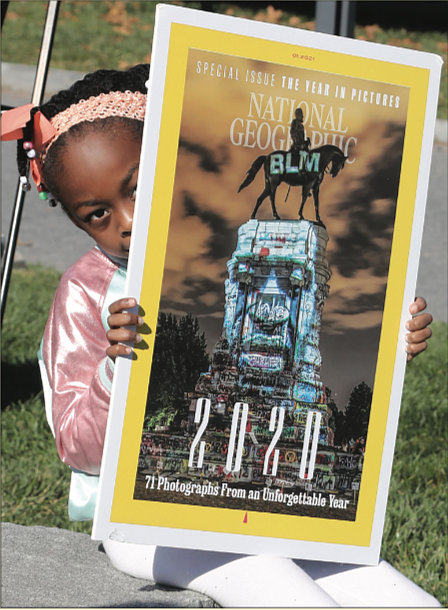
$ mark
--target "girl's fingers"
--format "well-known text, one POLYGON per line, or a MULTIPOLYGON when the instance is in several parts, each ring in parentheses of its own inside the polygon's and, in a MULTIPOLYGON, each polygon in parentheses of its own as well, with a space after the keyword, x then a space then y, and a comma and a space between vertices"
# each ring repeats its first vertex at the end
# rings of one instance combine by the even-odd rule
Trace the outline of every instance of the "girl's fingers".
POLYGON ((129 313, 116 313, 110 315, 107 320, 110 328, 118 328, 126 326, 141 326, 143 323, 143 318, 137 314, 129 313))
POLYGON ((414 357, 422 352, 427 349, 427 345, 426 341, 422 341, 424 342, 416 343, 411 343, 406 345, 407 359, 408 363, 414 357))
POLYGON ((415 301, 411 304, 409 308, 409 313, 410 311, 411 315, 415 315, 422 311, 426 308, 427 304, 424 298, 420 297, 416 297, 415 301))
POLYGON ((106 334, 107 338, 111 344, 106 350, 107 355, 114 360, 118 356, 122 356, 131 354, 132 350, 131 346, 124 344, 127 343, 139 343, 142 339, 141 335, 129 329, 123 328, 116 329, 110 329, 106 334))
POLYGON ((107 338, 110 343, 129 342, 136 343, 140 342, 142 339, 141 335, 129 329, 123 328, 116 329, 110 329, 106 334, 107 338))
POLYGON ((137 304, 136 298, 123 298, 114 302, 109 306, 109 310, 110 314, 114 314, 122 311, 128 309, 135 307, 137 304))
POLYGON ((406 334, 405 339, 408 344, 417 344, 421 343, 425 341, 431 337, 432 333, 431 329, 427 328, 423 328, 422 330, 417 330, 417 331, 406 334))
POLYGON ((407 330, 411 331, 415 331, 423 329, 427 327, 431 324, 433 320, 432 315, 428 313, 417 315, 411 319, 406 322, 405 326, 407 330))
POLYGON ((123 356, 131 354, 132 348, 129 343, 134 344, 142 341, 142 336, 130 327, 137 327, 143 325, 143 318, 137 314, 127 311, 137 306, 137 302, 135 298, 122 298, 112 303, 109 307, 110 314, 107 320, 109 327, 106 336, 111 345, 106 349, 106 353, 110 358, 114 359, 118 356, 123 356))
POLYGON ((431 329, 427 328, 422 328, 424 329, 409 333, 404 337, 407 342, 405 349, 407 353, 407 360, 408 362, 414 357, 422 352, 427 349, 427 344, 426 340, 430 338, 432 334, 431 329))
POLYGON ((132 350, 132 348, 126 345, 118 344, 118 343, 108 347, 106 350, 106 354, 111 358, 112 358, 114 361, 117 356, 123 356, 131 354, 132 350))
POLYGON ((427 340, 431 337, 432 333, 431 329, 427 327, 434 321, 430 313, 421 313, 426 307, 426 300, 418 296, 409 308, 409 312, 413 315, 412 319, 408 320, 405 325, 406 329, 410 332, 405 335, 405 339, 407 343, 406 348, 408 362, 427 348, 427 340))

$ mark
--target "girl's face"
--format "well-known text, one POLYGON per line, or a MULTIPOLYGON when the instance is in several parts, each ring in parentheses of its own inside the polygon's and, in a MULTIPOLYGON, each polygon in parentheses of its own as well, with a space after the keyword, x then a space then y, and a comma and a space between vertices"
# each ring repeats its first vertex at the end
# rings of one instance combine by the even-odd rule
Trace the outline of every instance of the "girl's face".
POLYGON ((114 129, 113 132, 90 132, 78 141, 72 141, 66 149, 62 160, 63 170, 57 180, 58 191, 69 216, 73 222, 95 240, 98 245, 108 253, 114 256, 127 258, 129 254, 140 154, 141 142, 136 141, 125 129, 114 129))

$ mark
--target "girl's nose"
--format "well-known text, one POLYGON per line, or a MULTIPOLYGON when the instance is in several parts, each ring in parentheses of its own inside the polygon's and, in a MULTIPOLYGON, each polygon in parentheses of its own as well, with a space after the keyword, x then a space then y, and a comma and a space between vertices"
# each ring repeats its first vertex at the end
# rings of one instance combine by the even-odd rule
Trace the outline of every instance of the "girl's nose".
POLYGON ((122 205, 120 220, 120 226, 121 224, 120 230, 123 237, 129 236, 131 234, 133 221, 134 207, 134 202, 128 202, 122 205))

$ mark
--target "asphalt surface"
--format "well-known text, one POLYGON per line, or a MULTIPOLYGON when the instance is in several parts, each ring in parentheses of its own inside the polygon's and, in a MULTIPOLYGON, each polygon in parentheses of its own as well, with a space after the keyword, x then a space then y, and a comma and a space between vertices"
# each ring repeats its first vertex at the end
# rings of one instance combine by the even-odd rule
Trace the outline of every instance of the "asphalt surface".
MULTIPOLYGON (((436 121, 436 139, 434 143, 427 204, 416 294, 424 296, 428 302, 428 309, 437 320, 447 321, 447 125, 447 121, 436 121)), ((39 199, 34 187, 27 195, 21 223, 16 259, 18 263, 37 263, 64 271, 92 246, 90 238, 75 228, 59 208, 53 209, 39 199)), ((14 106, 30 102, 33 68, 26 66, 16 66, 12 64, 2 64, 2 103, 14 106)), ((17 173, 15 161, 15 142, 4 142, 2 148, 2 235, 7 236, 17 189, 17 173)), ((67 86, 84 75, 59 69, 50 72, 47 88, 48 96, 67 86)))

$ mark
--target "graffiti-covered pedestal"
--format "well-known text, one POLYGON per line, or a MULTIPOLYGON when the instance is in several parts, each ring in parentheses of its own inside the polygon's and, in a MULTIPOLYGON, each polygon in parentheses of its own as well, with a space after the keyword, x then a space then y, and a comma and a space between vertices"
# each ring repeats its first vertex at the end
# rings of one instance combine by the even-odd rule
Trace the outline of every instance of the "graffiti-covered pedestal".
MULTIPOLYGON (((226 302, 222 336, 214 348, 210 370, 201 375, 191 399, 191 409, 195 411, 198 398, 210 398, 211 429, 231 432, 235 405, 247 404, 247 414, 242 413, 240 426, 245 425, 246 432, 240 470, 231 474, 232 479, 264 482, 269 474, 284 485, 293 486, 309 476, 307 459, 301 459, 301 448, 310 444, 313 423, 318 431, 314 436, 314 448, 332 445, 332 432, 328 425, 330 413, 327 408, 324 388, 320 378, 321 357, 319 347, 319 332, 324 301, 328 293, 328 281, 331 275, 325 255, 328 236, 324 227, 307 221, 259 221, 254 219, 239 227, 237 248, 227 265, 229 276, 225 283, 226 302), (273 450, 266 458, 266 443, 281 424, 282 430, 276 444, 277 454, 273 450)), ((233 463, 230 458, 227 462, 228 471, 233 463)))

